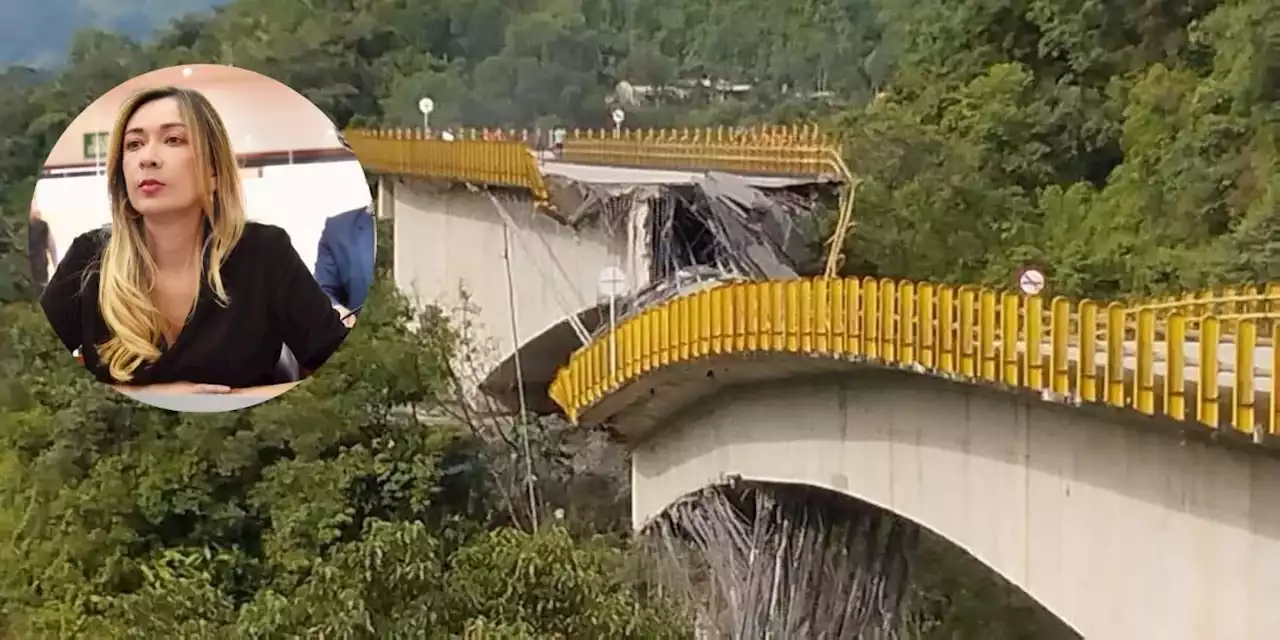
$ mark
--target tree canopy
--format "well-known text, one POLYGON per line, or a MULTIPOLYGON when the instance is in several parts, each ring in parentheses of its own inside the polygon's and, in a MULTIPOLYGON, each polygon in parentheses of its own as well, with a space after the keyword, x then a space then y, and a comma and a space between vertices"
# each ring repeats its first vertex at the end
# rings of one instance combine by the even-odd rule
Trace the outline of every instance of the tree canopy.
MULTIPOLYGON (((1103 298, 1274 279, 1280 269, 1277 132, 1280 121, 1280 7, 1270 0, 1151 0, 1131 4, 1087 0, 819 0, 792 4, 750 0, 577 0, 417 2, 408 0, 235 0, 215 10, 176 19, 145 43, 99 29, 79 32, 55 73, 12 66, 0 76, 0 597, 0 637, 398 637, 430 630, 438 637, 687 638, 688 607, 640 579, 640 557, 626 538, 623 455, 554 425, 533 426, 538 505, 523 498, 501 430, 445 415, 452 384, 448 361, 466 342, 439 312, 413 310, 383 277, 348 345, 315 377, 277 401, 232 415, 176 415, 138 406, 91 381, 65 354, 31 301, 22 244, 27 206, 43 156, 75 115, 104 91, 142 71, 181 63, 223 62, 266 73, 304 93, 340 125, 417 125, 417 99, 433 96, 437 126, 606 126, 619 81, 637 89, 627 122, 641 127, 819 121, 839 138, 850 166, 861 178, 845 273, 1008 285, 1017 267, 1033 261, 1049 267, 1052 292, 1103 298)), ((949 552, 924 557, 914 593, 925 637, 1044 637, 1033 608, 949 552)))
POLYGON ((1049 267, 1054 292, 1099 297, 1173 292, 1226 283, 1270 281, 1280 273, 1272 248, 1277 210, 1277 123, 1280 116, 1280 47, 1277 6, 1265 0, 1121 3, 1018 0, 936 2, 921 0, 886 7, 886 36, 897 44, 899 67, 885 99, 838 116, 841 130, 848 132, 853 171, 870 177, 858 197, 858 229, 850 245, 854 268, 913 278, 1007 284, 1019 265, 1033 260, 1049 267))

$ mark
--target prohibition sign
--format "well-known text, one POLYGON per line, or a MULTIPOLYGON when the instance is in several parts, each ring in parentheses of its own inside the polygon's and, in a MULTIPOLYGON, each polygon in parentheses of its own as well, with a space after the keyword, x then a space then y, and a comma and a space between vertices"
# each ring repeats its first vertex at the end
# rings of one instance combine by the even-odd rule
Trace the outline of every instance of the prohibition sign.
POLYGON ((1018 287, 1025 295, 1032 296, 1040 294, 1044 289, 1046 282, 1046 278, 1043 272, 1035 268, 1029 267, 1022 269, 1018 277, 1018 287))

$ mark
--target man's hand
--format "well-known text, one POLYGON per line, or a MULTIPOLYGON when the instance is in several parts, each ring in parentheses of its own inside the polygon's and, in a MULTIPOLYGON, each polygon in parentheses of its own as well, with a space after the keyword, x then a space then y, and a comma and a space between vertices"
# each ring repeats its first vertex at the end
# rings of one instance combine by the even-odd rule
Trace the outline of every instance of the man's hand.
POLYGON ((353 327, 356 321, 356 316, 350 312, 347 308, 339 304, 335 304, 334 308, 345 326, 349 328, 353 327))

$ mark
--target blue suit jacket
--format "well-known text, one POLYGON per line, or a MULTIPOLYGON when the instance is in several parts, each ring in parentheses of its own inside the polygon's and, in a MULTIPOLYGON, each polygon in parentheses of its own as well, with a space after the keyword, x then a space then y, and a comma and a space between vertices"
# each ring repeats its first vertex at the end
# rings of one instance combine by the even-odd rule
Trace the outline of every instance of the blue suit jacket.
POLYGON ((362 208, 339 214, 327 219, 319 243, 314 275, 321 287, 330 298, 350 310, 354 310, 363 305, 374 278, 376 242, 375 220, 368 209, 362 208))

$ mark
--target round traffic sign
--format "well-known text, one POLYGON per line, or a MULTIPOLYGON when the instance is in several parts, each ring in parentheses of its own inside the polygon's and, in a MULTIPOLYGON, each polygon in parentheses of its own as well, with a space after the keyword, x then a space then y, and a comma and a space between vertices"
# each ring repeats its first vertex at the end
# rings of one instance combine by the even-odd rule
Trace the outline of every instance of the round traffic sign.
POLYGON ((601 298, 608 298, 620 295, 625 291, 626 285, 626 273, 621 269, 614 266, 610 266, 602 269, 598 276, 598 296, 601 298))
POLYGON ((418 103, 419 110, 423 115, 427 115, 433 112, 435 104, 431 98, 423 97, 418 103))
POLYGON ((1017 282, 1019 289, 1025 294, 1031 296, 1040 294, 1044 289, 1046 282, 1046 276, 1041 270, 1034 268, 1024 268, 1019 274, 1017 282))
POLYGON ((623 122, 625 118, 625 112, 621 109, 614 109, 612 112, 612 118, 615 124, 619 125, 623 122))

